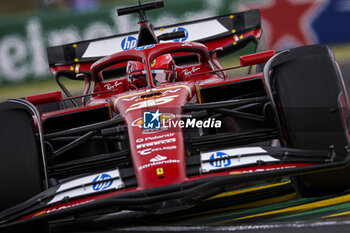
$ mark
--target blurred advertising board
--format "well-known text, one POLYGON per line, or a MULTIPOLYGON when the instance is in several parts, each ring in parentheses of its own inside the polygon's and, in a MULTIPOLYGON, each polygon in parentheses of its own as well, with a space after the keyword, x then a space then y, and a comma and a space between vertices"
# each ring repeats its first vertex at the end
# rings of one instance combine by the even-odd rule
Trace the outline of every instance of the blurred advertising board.
MULTIPOLYGON (((166 9, 149 12, 149 17, 152 23, 157 27, 176 23, 225 14, 250 9, 260 8, 263 21, 264 34, 262 48, 267 49, 280 49, 314 43, 323 43, 330 44, 350 42, 350 28, 346 24, 350 19, 350 0, 242 0, 238 1, 226 0, 164 0, 166 9)), ((105 36, 133 31, 137 30, 137 15, 131 15, 118 17, 116 11, 119 6, 101 8, 95 11, 76 12, 72 11, 60 12, 51 12, 28 15, 0 17, 0 83, 17 82, 33 79, 40 79, 49 77, 46 53, 46 47, 105 36)))

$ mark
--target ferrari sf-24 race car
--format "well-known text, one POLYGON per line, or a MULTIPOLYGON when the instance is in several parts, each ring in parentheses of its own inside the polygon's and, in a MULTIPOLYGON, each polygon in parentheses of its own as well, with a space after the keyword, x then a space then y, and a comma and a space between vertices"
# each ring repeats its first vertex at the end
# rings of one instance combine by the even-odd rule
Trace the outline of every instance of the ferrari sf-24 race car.
POLYGON ((240 56, 238 66, 223 68, 218 60, 252 44, 257 46, 262 34, 259 10, 254 10, 157 28, 148 23, 145 11, 163 7, 162 0, 119 9, 119 15, 139 13, 140 31, 48 48, 50 70, 67 98, 63 98, 60 91, 30 96, 20 99, 9 99, 0 104, 0 187, 0 229, 8 229, 28 223, 44 223, 67 217, 75 217, 129 210, 163 213, 188 208, 217 194, 260 181, 290 176, 298 193, 303 196, 317 196, 341 191, 350 187, 349 152, 349 99, 340 70, 330 49, 323 45, 311 45, 277 52, 267 51, 240 56), (85 81, 85 88, 81 95, 73 96, 62 82, 62 78, 85 81), (230 71, 244 67, 248 71, 243 75, 231 75, 230 71))

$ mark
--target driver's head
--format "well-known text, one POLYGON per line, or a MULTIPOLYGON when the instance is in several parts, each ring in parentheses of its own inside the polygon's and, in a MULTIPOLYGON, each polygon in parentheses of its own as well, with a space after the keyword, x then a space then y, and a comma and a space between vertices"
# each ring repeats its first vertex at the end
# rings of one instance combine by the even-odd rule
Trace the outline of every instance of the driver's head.
POLYGON ((173 57, 169 54, 165 54, 158 57, 152 62, 151 66, 153 79, 156 85, 159 84, 167 82, 171 82, 175 81, 176 77, 176 66, 173 57))
MULTIPOLYGON (((165 54, 156 58, 151 64, 151 69, 153 81, 155 85, 157 85, 168 82, 174 82, 176 79, 176 66, 173 57, 169 54, 165 54)), ((146 71, 143 63, 136 61, 129 61, 126 68, 128 80, 130 84, 130 89, 135 89, 145 87, 147 86, 146 75, 146 71)))
POLYGON ((145 87, 147 86, 147 82, 145 77, 144 66, 141 62, 135 61, 130 61, 127 63, 127 67, 126 69, 127 73, 127 77, 130 85, 130 89, 135 89, 145 87))

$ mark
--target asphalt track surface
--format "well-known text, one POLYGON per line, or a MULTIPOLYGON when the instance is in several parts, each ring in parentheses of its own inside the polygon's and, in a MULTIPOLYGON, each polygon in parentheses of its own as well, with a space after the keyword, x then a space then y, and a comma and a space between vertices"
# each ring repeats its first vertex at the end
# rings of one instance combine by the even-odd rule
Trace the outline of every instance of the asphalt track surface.
POLYGON ((268 183, 221 194, 202 203, 190 209, 167 214, 157 215, 127 211, 91 219, 83 219, 72 224, 68 220, 66 225, 61 223, 59 227, 53 227, 53 232, 122 232, 126 233, 135 232, 215 232, 236 232, 240 233, 269 232, 346 232, 350 230, 350 190, 345 192, 334 195, 312 198, 302 198, 296 193, 290 180, 287 179, 276 182, 268 183))

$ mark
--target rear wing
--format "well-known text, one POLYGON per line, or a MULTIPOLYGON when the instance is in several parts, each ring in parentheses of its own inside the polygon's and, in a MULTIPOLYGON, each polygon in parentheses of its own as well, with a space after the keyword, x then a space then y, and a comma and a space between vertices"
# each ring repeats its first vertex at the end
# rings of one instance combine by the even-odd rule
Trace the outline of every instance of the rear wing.
MULTIPOLYGON (((203 43, 211 50, 216 48, 229 46, 238 49, 243 45, 250 41, 258 41, 261 36, 261 22, 259 10, 248 11, 203 19, 155 28, 154 33, 160 39, 162 34, 180 31, 185 31, 185 37, 180 39, 176 39, 173 41, 193 41, 203 43)), ((51 71, 55 76, 57 71, 63 70, 70 71, 74 73, 85 72, 89 71, 92 64, 99 59, 109 55, 136 47, 138 31, 124 34, 89 40, 57 46, 47 48, 48 58, 51 71)))

